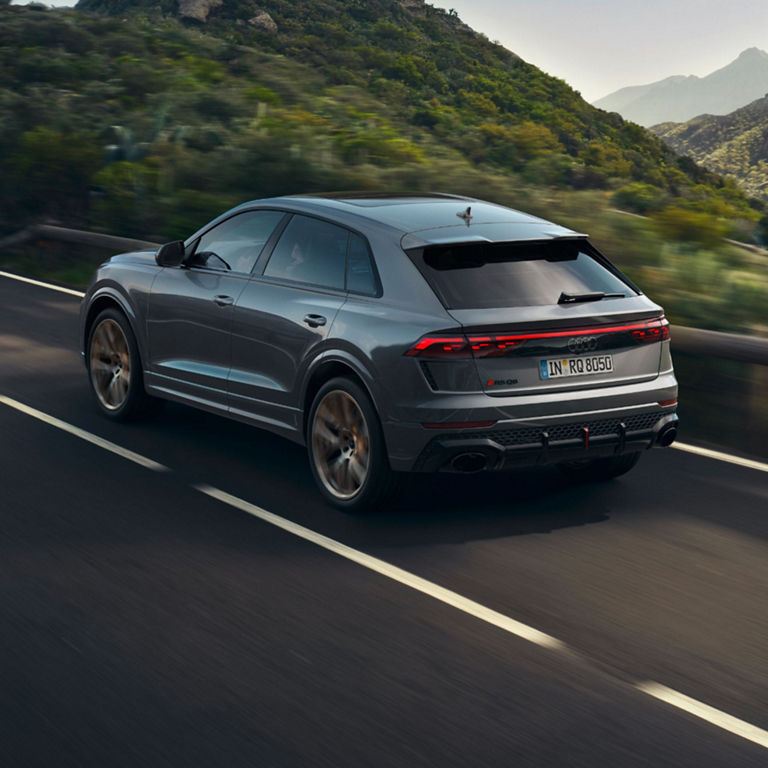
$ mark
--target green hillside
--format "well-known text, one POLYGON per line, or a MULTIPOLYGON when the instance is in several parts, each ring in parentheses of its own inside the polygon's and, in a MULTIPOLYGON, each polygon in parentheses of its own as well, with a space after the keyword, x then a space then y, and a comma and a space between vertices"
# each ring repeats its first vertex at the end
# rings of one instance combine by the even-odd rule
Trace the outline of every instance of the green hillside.
MULTIPOLYGON (((722 235, 753 241, 764 204, 750 199, 732 183, 679 156, 647 130, 590 106, 573 89, 468 28, 456 15, 414 0, 266 0, 258 4, 243 0, 163 0, 159 3, 123 0, 82 0, 77 10, 2 5, 0 0, 0 236, 31 222, 47 221, 159 241, 184 237, 214 215, 244 200, 278 194, 346 189, 429 190, 469 194, 512 205, 587 232, 680 321, 725 329, 764 330, 768 283, 761 257, 723 245, 722 235), (642 220, 611 212, 615 206, 652 217, 642 220)), ((0 263, 81 283, 93 267, 93 257, 68 252, 63 262, 32 247, 17 256, 3 255, 0 263)))
POLYGON ((768 199, 768 95, 725 116, 702 115, 684 123, 663 123, 650 129, 681 155, 687 155, 716 173, 732 176, 743 190, 749 194, 768 199))
MULTIPOLYGON (((2 223, 5 228, 33 218, 50 217, 72 224, 86 223, 137 236, 175 236, 231 202, 271 194, 345 187, 436 188, 475 193, 506 185, 612 190, 633 184, 651 188, 659 206, 672 202, 714 212, 727 219, 759 218, 745 197, 714 175, 676 157, 661 141, 639 127, 591 107, 572 89, 466 27, 455 15, 409 0, 308 0, 304 2, 229 0, 211 10, 206 23, 177 19, 177 2, 152 3, 123 0, 81 0, 83 12, 6 7, 0 11, 0 136, 2 223), (266 13, 274 26, 269 30, 250 21, 266 13)), ((212 0, 181 0, 183 7, 209 4, 212 0)))

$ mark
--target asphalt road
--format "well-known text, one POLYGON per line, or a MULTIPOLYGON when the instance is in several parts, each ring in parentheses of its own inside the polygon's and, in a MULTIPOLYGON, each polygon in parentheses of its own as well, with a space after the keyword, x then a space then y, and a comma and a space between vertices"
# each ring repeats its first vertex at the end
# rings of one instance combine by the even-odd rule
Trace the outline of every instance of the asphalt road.
POLYGON ((77 298, 0 277, 0 393, 164 465, 171 471, 155 472, 0 402, 0 764, 14 766, 766 766, 768 748, 642 692, 637 684, 652 680, 766 732, 768 728, 768 474, 673 450, 649 452, 630 475, 602 486, 570 488, 553 470, 540 469, 501 475, 420 479, 396 508, 372 517, 347 517, 326 506, 315 492, 302 448, 249 427, 173 404, 144 424, 112 425, 93 406, 77 350, 77 298), (539 645, 202 493, 198 484, 207 484, 557 638, 565 649, 539 645))

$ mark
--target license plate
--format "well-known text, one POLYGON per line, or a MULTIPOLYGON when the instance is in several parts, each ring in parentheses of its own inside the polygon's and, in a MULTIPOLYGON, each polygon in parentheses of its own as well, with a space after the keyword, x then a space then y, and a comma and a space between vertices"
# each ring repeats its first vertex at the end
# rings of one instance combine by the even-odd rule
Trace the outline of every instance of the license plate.
POLYGON ((581 357, 541 360, 539 364, 540 379, 550 379, 564 377, 589 375, 612 372, 613 368, 612 355, 598 355, 581 357))

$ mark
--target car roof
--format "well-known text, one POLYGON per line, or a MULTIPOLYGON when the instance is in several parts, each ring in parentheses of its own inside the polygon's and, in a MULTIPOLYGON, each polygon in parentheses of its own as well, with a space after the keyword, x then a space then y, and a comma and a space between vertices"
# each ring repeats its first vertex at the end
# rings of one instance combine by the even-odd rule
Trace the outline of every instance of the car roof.
POLYGON ((396 231, 403 240, 403 248, 418 247, 427 244, 453 242, 490 242, 584 236, 540 218, 497 204, 473 198, 455 195, 431 193, 387 193, 341 192, 342 193, 297 195, 253 201, 239 208, 253 207, 269 204, 281 204, 292 210, 331 216, 335 218, 363 219, 377 223, 396 231))

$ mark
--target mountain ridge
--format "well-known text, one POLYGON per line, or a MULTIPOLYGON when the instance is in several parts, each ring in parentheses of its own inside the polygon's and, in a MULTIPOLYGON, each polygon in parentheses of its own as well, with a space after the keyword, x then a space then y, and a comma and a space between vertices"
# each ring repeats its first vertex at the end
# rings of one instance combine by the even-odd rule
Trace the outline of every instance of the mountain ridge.
POLYGON ((680 155, 686 155, 717 173, 733 177, 742 189, 749 194, 768 199, 768 94, 725 116, 703 114, 683 123, 666 122, 650 128, 680 155))
POLYGON ((768 53, 753 46, 741 52, 738 57, 723 67, 703 77, 692 75, 674 75, 652 83, 623 88, 593 102, 593 106, 612 112, 618 112, 623 117, 646 127, 666 122, 684 122, 702 114, 726 115, 750 103, 768 92, 768 53))

